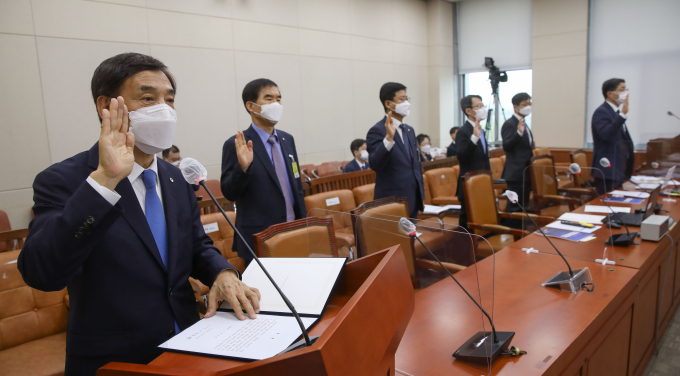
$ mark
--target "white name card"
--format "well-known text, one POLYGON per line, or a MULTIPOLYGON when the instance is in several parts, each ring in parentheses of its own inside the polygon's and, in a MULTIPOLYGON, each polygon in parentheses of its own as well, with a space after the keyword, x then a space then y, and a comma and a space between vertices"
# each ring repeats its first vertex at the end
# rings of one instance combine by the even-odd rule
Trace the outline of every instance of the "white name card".
POLYGON ((217 232, 219 229, 218 223, 216 222, 212 223, 211 223, 203 225, 205 233, 208 234, 208 233, 217 232))
POLYGON ((340 204, 340 202, 339 197, 336 197, 332 198, 326 199, 326 204, 327 206, 331 206, 340 204))

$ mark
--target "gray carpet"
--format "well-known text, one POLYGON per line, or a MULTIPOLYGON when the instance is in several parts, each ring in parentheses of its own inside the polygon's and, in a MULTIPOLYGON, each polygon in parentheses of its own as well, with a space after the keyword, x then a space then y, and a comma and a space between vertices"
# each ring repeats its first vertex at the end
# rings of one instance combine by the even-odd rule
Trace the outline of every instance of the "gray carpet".
POLYGON ((680 375, 680 308, 676 312, 669 327, 660 342, 658 356, 653 356, 642 376, 675 376, 680 375))

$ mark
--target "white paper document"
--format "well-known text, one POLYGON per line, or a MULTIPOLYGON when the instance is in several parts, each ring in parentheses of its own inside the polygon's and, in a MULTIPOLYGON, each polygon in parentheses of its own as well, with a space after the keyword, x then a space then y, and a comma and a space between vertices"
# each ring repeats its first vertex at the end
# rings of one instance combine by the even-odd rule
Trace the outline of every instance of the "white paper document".
POLYGON ((629 191, 615 190, 609 193, 613 196, 633 197, 638 198, 647 198, 651 195, 649 193, 645 192, 629 191))
POLYGON ((603 216, 593 215, 573 213, 564 213, 557 219, 561 220, 565 220, 579 222, 584 222, 594 224, 602 224, 602 220, 607 217, 603 216))
POLYGON ((450 210, 459 210, 461 209, 461 205, 447 205, 443 206, 429 205, 424 205, 424 208, 423 213, 426 214, 438 214, 445 211, 450 210))
POLYGON ((560 221, 556 221, 547 225, 546 227, 559 229, 587 233, 593 233, 603 227, 601 226, 595 226, 591 228, 585 228, 585 227, 562 224, 560 221))
MULTIPOLYGON (((281 289, 288 298, 300 315, 321 315, 337 279, 346 261, 346 258, 261 258, 260 260, 281 289)), ((260 305, 260 312, 291 313, 279 294, 256 262, 251 262, 243 274, 242 281, 248 286, 258 288, 261 294, 260 305)), ((225 300, 219 308, 223 309, 230 309, 229 305, 225 300)))
POLYGON ((619 213, 630 213, 632 208, 628 207, 618 207, 614 206, 610 208, 606 206, 598 205, 586 205, 585 208, 584 212, 599 213, 612 213, 612 210, 619 213))
POLYGON ((652 190, 656 188, 662 184, 659 183, 640 183, 638 186, 638 188, 643 189, 648 189, 652 190))
MULTIPOLYGON (((247 319, 241 322, 232 312, 218 312, 213 317, 201 320, 159 346, 165 349, 186 352, 206 354, 248 360, 260 360, 274 356, 292 344, 301 334, 301 329, 295 318, 291 316, 283 316, 259 314, 256 320, 247 319)), ((318 319, 302 317, 303 325, 308 328, 318 319)))

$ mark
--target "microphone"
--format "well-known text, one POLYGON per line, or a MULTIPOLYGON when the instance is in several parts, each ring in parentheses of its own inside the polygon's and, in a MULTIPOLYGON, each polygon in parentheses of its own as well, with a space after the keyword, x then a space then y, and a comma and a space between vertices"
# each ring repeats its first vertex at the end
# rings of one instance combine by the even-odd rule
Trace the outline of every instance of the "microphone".
POLYGON ((493 337, 491 347, 491 354, 489 355, 488 347, 481 346, 488 338, 491 339, 485 332, 479 332, 474 335, 453 354, 453 357, 461 360, 484 364, 489 357, 492 364, 500 355, 508 353, 506 351, 516 332, 496 332, 493 321, 490 316, 483 308, 461 284, 454 276, 442 263, 438 258, 421 240, 418 236, 416 230, 416 225, 406 218, 402 217, 399 221, 399 229, 405 234, 412 238, 415 238, 434 258, 448 274, 477 306, 487 318, 491 325, 493 337))
MULTIPOLYGON (((629 229, 625 223, 621 219, 618 212, 614 211, 611 207, 599 194, 596 189, 593 189, 602 202, 607 206, 612 213, 626 229, 626 234, 611 235, 611 237, 604 242, 608 245, 621 246, 628 246, 634 244, 634 240, 638 233, 631 233, 629 229)), ((579 165, 573 162, 570 166, 570 171, 577 176, 581 176, 581 169, 579 165)), ((583 179, 585 183, 589 188, 593 188, 586 179, 583 179)), ((607 218, 611 229, 611 215, 607 218)), ((602 161, 607 159, 603 158, 600 162, 602 165, 602 161)))
MULTIPOLYGON (((611 164, 607 157, 603 157, 605 158, 601 158, 599 162, 602 167, 607 168, 611 168, 611 164)), ((644 191, 649 191, 649 189, 644 188, 638 184, 638 183, 631 179, 624 177, 625 180, 630 182, 637 186, 640 189, 644 191)), ((621 175, 622 175, 617 169, 612 170, 621 175)), ((602 174, 604 180, 604 174, 600 171, 602 174)), ((571 170, 571 165, 570 168, 571 170)))
POLYGON ((518 196, 516 192, 507 190, 504 194, 511 202, 518 205, 524 213, 538 229, 539 231, 563 260, 568 268, 568 272, 560 272, 541 285, 545 286, 558 288, 564 291, 568 291, 574 293, 578 292, 581 288, 585 288, 588 292, 592 292, 594 289, 594 285, 588 268, 586 267, 579 269, 574 272, 567 260, 542 230, 542 229, 526 211, 524 207, 518 202, 518 196), (592 286, 589 290, 588 285, 592 286))
POLYGON ((679 119, 680 121, 680 117, 679 117, 672 112, 673 111, 669 111, 666 113, 670 116, 672 116, 679 119))
POLYGON ((315 340, 320 337, 314 336, 311 340, 305 327, 298 313, 292 304, 268 272, 255 253, 226 214, 222 207, 218 202, 205 183, 207 175, 207 171, 201 163, 192 158, 183 158, 179 167, 185 180, 190 184, 195 185, 201 185, 206 191, 229 224, 242 241, 262 270, 279 294, 296 319, 301 329, 304 339, 295 343, 286 349, 283 353, 304 347, 310 347, 315 340))

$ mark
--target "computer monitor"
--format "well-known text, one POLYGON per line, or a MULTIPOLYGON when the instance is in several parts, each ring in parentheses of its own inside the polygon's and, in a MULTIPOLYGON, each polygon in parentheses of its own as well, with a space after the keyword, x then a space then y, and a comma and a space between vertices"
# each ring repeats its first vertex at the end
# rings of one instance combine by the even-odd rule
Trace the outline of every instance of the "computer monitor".
POLYGON ((661 189, 661 185, 660 185, 655 188, 651 192, 647 202, 647 205, 645 213, 644 218, 645 219, 654 214, 655 209, 657 204, 661 189))

